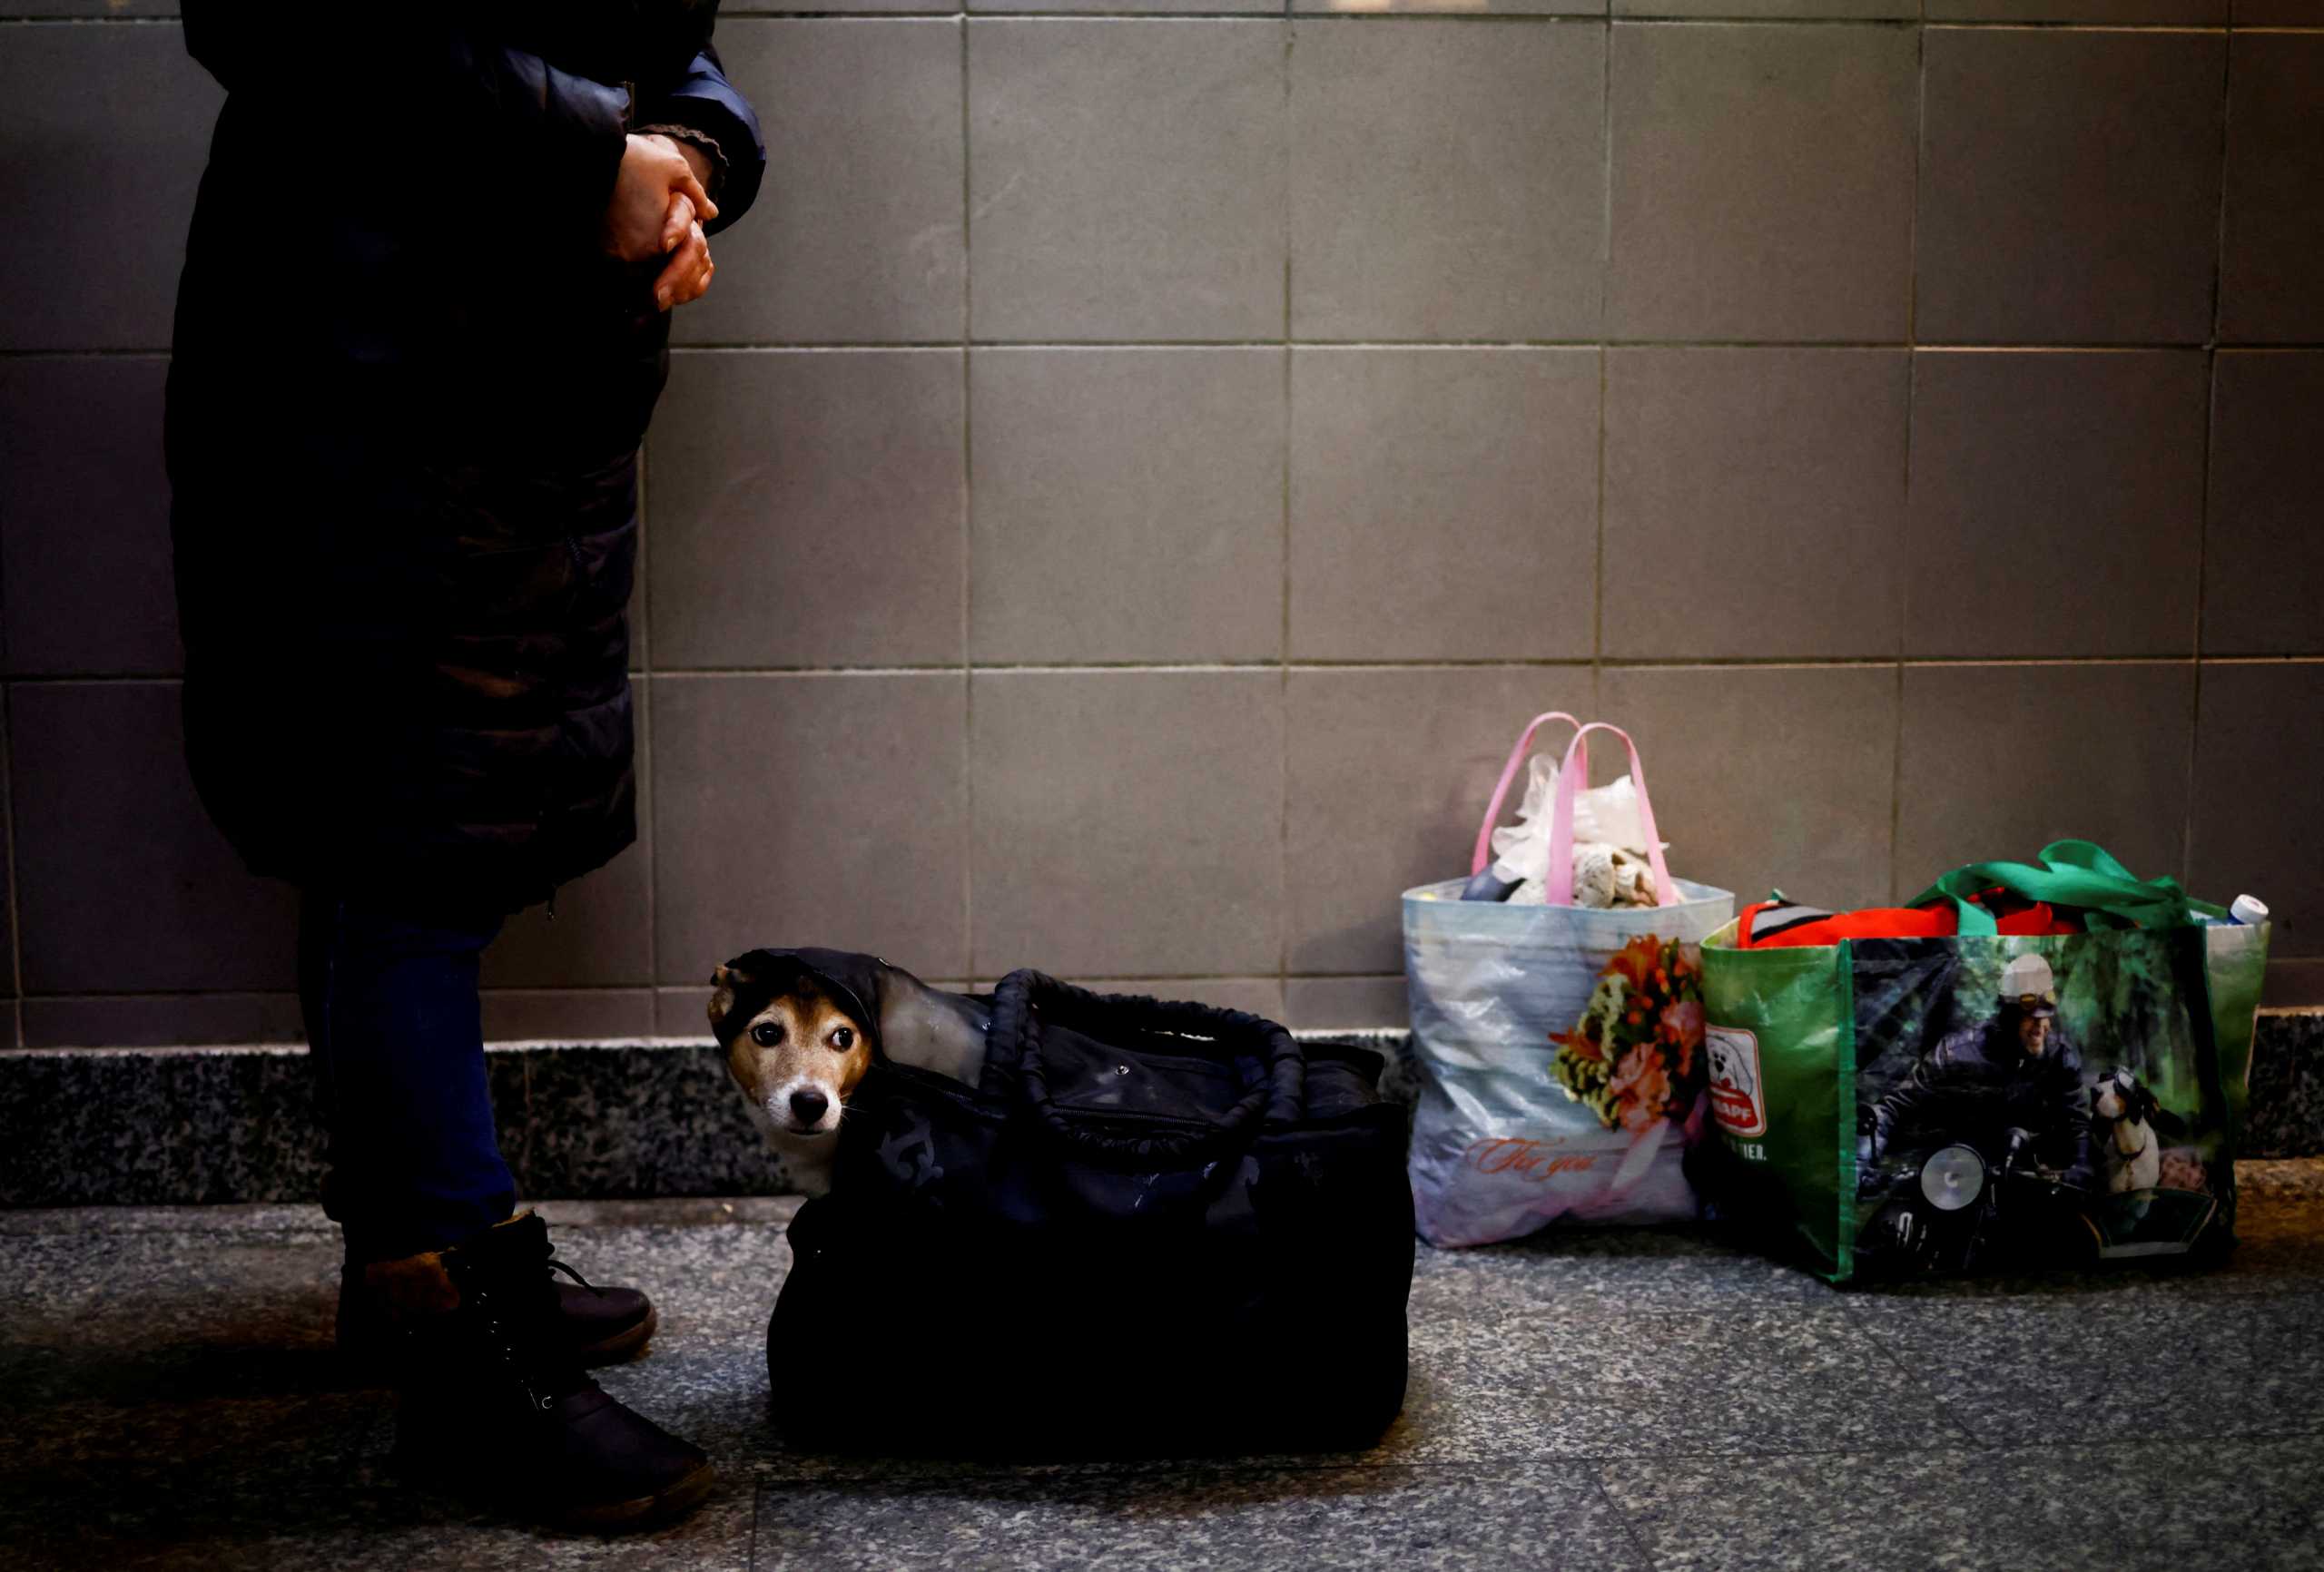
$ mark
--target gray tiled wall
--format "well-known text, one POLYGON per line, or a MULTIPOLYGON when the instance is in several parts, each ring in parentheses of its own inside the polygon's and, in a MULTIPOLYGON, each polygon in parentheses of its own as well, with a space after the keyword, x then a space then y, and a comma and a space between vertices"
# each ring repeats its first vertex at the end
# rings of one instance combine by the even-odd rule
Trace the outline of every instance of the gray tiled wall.
MULTIPOLYGON (((2324 8, 2314 0, 1072 0, 1039 7, 820 0, 812 16, 729 4, 719 40, 763 114, 776 161, 756 215, 720 242, 717 290, 682 315, 672 384, 649 445, 640 651, 647 833, 615 863, 515 924, 488 962, 496 1037, 693 1034, 713 961, 761 941, 857 945, 956 982, 1024 964, 1349 1027, 1398 1014, 1396 892, 1459 870, 1502 748, 1532 711, 1571 707, 1633 726, 1682 872, 1838 904, 1905 895, 1945 864, 2082 832, 2216 896, 2254 889, 2278 907, 2276 999, 2324 1003, 2324 8)), ((188 59, 169 5, 0 0, 0 676, 5 676, 6 984, 18 1043, 146 1043, 295 1037, 287 894, 245 878, 203 820, 180 762, 159 413, 175 270, 219 92, 188 59)))

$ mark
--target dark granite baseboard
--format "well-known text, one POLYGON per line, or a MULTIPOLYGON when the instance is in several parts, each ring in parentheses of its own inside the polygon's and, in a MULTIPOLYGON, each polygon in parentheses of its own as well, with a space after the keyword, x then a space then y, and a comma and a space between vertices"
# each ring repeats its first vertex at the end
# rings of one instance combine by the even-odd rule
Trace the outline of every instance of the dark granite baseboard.
MULTIPOLYGON (((0 1050, 0 1207, 306 1202, 319 1194, 324 1154, 310 1061, 302 1047, 243 1047, 0 1050)), ((752 1125, 714 1045, 664 1041, 497 1047, 487 1053, 503 1146, 525 1195, 584 1199, 784 1194, 788 1177, 752 1125)), ((2287 1157, 2324 1154, 2324 1009, 2263 1012, 2255 1047, 2246 1157, 2287 1157)), ((1328 1034, 1367 1042, 1390 1053, 1389 1090, 1411 1095, 1403 1033, 1328 1034)))
POLYGON ((2255 1038, 2243 1154, 2254 1158, 2287 1158, 2324 1154, 2324 1007, 2262 1012, 2255 1038))
MULTIPOLYGON (((310 1201, 319 1195, 326 1153, 310 1059, 303 1047, 272 1046, 0 1051, 0 1207, 310 1201)), ((502 1149, 525 1195, 586 1198, 777 1194, 791 1188, 780 1164, 751 1123, 713 1044, 637 1042, 569 1046, 527 1044, 487 1051, 502 1149)))

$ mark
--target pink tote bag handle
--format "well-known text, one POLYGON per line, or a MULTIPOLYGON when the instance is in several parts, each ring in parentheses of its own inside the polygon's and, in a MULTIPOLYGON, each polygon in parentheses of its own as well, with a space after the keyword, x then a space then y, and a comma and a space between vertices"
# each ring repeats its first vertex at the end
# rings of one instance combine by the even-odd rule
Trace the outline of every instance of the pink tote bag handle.
POLYGON ((1551 821, 1551 838, 1544 889, 1546 905, 1571 906, 1573 825, 1579 777, 1588 771, 1586 739, 1590 732, 1603 731, 1620 738, 1626 749, 1650 869, 1655 879, 1659 906, 1676 904, 1678 895, 1669 875, 1638 752, 1632 739, 1620 728, 1605 722, 1593 722, 1578 728, 1559 771, 1551 821))
MULTIPOLYGON (((1491 838, 1513 781, 1527 756, 1533 737, 1540 728, 1550 722, 1561 722, 1579 728, 1582 725, 1574 716, 1563 712, 1550 712, 1537 716, 1527 725, 1509 756, 1492 794, 1475 842, 1471 870, 1472 877, 1484 871, 1492 859, 1491 838)), ((1583 769, 1587 769, 1586 749, 1582 756, 1583 769)))

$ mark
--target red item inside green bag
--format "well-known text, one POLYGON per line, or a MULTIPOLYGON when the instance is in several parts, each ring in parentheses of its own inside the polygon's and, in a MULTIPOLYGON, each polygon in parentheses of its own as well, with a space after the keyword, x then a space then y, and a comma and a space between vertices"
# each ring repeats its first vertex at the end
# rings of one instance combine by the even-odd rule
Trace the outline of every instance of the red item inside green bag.
MULTIPOLYGON (((1865 909, 1836 914, 1792 903, 1779 897, 1750 905, 1739 914, 1736 948, 1828 946, 1853 939, 1952 937, 1959 933, 1959 911, 1951 902, 1919 907, 1865 909)), ((2064 935, 2086 931, 2080 915, 2071 909, 2061 911, 2044 902, 2023 900, 1997 888, 1972 899, 1994 913, 1996 932, 2009 936, 2064 935)))

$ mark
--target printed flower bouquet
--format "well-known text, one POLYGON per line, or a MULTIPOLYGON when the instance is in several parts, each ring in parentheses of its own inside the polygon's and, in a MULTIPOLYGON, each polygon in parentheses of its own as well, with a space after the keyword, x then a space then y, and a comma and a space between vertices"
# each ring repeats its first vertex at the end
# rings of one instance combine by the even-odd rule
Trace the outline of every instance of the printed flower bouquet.
POLYGON ((1661 1119, 1685 1120, 1706 1083, 1701 1056, 1705 1020, 1699 967, 1688 959, 1679 942, 1643 934, 1626 944, 1601 971, 1589 1001, 1571 1032, 1548 1034, 1556 1047, 1552 1074, 1570 1097, 1591 1109, 1606 1127, 1641 1133, 1661 1119))

